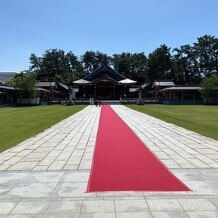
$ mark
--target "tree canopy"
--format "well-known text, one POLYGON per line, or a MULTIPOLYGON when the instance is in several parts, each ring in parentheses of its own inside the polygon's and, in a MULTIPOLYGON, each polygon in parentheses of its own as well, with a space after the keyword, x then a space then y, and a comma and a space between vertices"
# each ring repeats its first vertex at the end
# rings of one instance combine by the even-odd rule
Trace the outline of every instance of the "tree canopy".
POLYGON ((162 45, 153 52, 148 56, 148 73, 147 71, 148 78, 149 80, 162 79, 173 79, 171 75, 172 67, 172 63, 171 59, 170 48, 168 48, 165 44, 163 45, 162 45))
POLYGON ((215 74, 218 74, 218 38, 209 35, 205 35, 196 39, 198 40, 191 45, 181 45, 180 47, 172 49, 165 44, 161 45, 147 56, 143 52, 139 53, 128 53, 114 54, 110 56, 99 51, 87 51, 78 58, 72 51, 65 53, 65 51, 57 49, 46 50, 40 58, 33 53, 30 56, 30 72, 35 74, 37 79, 45 79, 54 78, 66 84, 72 84, 72 82, 90 73, 98 67, 104 62, 111 66, 119 73, 138 82, 139 85, 153 80, 170 79, 179 84, 200 84, 205 77, 209 77, 215 74))
POLYGON ((53 49, 49 50, 46 50, 42 57, 38 57, 34 54, 30 54, 30 64, 31 62, 30 70, 31 72, 35 72, 37 76, 37 79, 44 79, 53 78, 57 79, 57 80, 68 84, 72 81, 84 76, 84 71, 83 67, 81 63, 78 59, 71 51, 65 54, 66 53, 62 50, 53 49))
POLYGON ((84 55, 81 56, 81 62, 83 66, 83 68, 86 73, 90 73, 101 65, 102 62, 107 62, 105 63, 110 64, 110 57, 105 54, 98 51, 97 52, 91 51, 86 51, 84 55))
POLYGON ((204 79, 202 83, 202 92, 205 97, 218 97, 218 75, 211 75, 213 76, 204 79))
POLYGON ((127 77, 136 81, 140 81, 140 83, 144 83, 146 79, 147 67, 147 57, 143 54, 145 53, 133 53, 135 54, 127 53, 123 53, 119 54, 114 54, 112 59, 112 64, 117 72, 127 77))
POLYGON ((18 74, 13 80, 7 81, 7 83, 5 84, 13 86, 17 88, 19 97, 26 98, 33 98, 37 96, 38 94, 36 89, 36 85, 37 81, 34 74, 20 72, 22 73, 18 74))

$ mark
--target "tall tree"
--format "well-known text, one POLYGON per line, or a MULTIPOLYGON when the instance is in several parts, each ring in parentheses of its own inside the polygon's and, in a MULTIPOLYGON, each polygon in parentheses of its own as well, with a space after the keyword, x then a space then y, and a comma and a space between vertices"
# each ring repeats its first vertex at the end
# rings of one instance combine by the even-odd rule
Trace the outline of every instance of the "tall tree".
POLYGON ((130 68, 131 54, 129 53, 124 53, 124 52, 120 54, 114 54, 113 57, 112 61, 113 63, 114 69, 119 73, 125 76, 130 77, 130 68))
POLYGON ((30 71, 34 72, 39 73, 42 71, 41 67, 42 63, 42 58, 40 57, 38 57, 33 53, 32 52, 29 58, 31 66, 29 67, 30 71))
POLYGON ((81 63, 78 59, 72 52, 68 52, 67 54, 62 50, 54 49, 50 49, 52 50, 46 50, 42 56, 43 57, 38 57, 34 54, 30 54, 30 62, 31 64, 30 69, 31 71, 36 73, 37 75, 37 79, 48 78, 55 78, 60 81, 68 84, 72 83, 72 81, 84 75, 83 70, 82 64, 81 63))
POLYGON ((204 35, 204 36, 198 38, 198 42, 193 44, 196 51, 197 58, 199 62, 199 68, 201 73, 206 76, 210 75, 214 73, 218 73, 218 38, 216 38, 213 36, 208 35, 204 35))
POLYGON ((170 49, 165 44, 163 45, 162 45, 153 52, 149 54, 148 59, 148 80, 163 79, 173 79, 172 70, 172 65, 170 49))
POLYGON ((87 51, 78 59, 72 52, 65 53, 63 50, 53 49, 45 51, 42 57, 38 57, 34 54, 30 54, 30 71, 36 73, 38 78, 55 78, 70 85, 72 81, 82 77, 86 74, 90 73, 98 67, 104 62, 110 65, 113 65, 114 69, 121 74, 134 80, 138 81, 138 84, 157 79, 174 79, 176 83, 183 84, 199 84, 204 77, 218 72, 218 39, 213 36, 206 35, 197 39, 198 41, 192 45, 184 45, 174 49, 173 51, 173 55, 171 55, 171 49, 164 44, 149 54, 148 59, 143 53, 133 53, 135 54, 127 53, 115 54, 111 57, 101 52, 87 51))
POLYGON ((138 81, 139 84, 143 84, 146 80, 147 68, 147 58, 144 54, 143 52, 141 53, 136 53, 132 54, 130 53, 114 54, 112 59, 113 65, 116 71, 123 75, 132 79, 138 81))
POLYGON ((201 76, 199 70, 199 66, 198 62, 196 58, 196 52, 193 46, 187 45, 185 45, 174 49, 175 54, 173 57, 174 67, 176 67, 176 79, 178 83, 185 84, 199 84, 201 81, 201 76))
POLYGON ((91 51, 86 51, 84 55, 82 55, 81 60, 83 64, 84 69, 86 73, 90 73, 101 65, 101 63, 106 62, 108 64, 110 64, 110 57, 107 55, 98 51, 97 52, 91 51))

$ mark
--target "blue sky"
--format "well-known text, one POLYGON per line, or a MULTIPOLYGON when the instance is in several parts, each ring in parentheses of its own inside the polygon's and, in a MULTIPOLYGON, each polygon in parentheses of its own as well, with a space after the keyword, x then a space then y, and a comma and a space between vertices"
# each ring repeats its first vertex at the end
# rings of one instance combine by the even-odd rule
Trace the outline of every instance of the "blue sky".
POLYGON ((75 55, 80 56, 87 50, 100 51, 110 55, 123 52, 143 52, 147 55, 162 44, 164 43, 173 48, 186 44, 191 44, 197 41, 198 37, 208 34, 218 37, 218 0, 0 0, 0 71, 13 71, 18 72, 29 68, 29 57, 32 52, 41 57, 45 50, 55 48, 62 49, 67 52, 71 50, 75 55))

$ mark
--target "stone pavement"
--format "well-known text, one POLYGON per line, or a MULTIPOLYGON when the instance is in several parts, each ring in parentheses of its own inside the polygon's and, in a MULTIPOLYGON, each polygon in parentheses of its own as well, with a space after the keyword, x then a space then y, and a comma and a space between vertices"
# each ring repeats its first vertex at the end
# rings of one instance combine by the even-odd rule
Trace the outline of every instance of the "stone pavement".
POLYGON ((72 170, 79 169, 90 169, 98 126, 100 112, 100 108, 96 108, 94 107, 88 107, 72 116, 62 121, 41 133, 36 136, 25 141, 17 146, 6 151, 0 154, 0 170, 14 171, 25 170, 57 170, 68 169, 72 170))
POLYGON ((138 136, 158 157, 168 168, 211 168, 218 168, 218 141, 203 136, 193 132, 169 123, 160 120, 155 118, 136 111, 134 111, 126 107, 120 107, 113 106, 114 109, 119 115, 133 130, 138 136))
POLYGON ((218 142, 208 138, 149 116, 139 113, 120 105, 113 106, 113 108, 138 136, 158 157, 171 171, 193 190, 192 192, 119 192, 97 193, 85 193, 89 175, 97 131, 100 113, 100 108, 90 106, 55 125, 34 137, 0 154, 0 217, 123 217, 218 217, 218 142))

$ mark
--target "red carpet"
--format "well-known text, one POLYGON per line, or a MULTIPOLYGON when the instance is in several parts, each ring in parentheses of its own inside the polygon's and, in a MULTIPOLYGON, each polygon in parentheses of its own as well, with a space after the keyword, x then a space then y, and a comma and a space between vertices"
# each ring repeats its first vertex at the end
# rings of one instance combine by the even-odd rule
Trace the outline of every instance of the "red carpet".
POLYGON ((110 106, 102 106, 99 126, 95 148, 91 172, 87 189, 87 192, 119 191, 190 191, 190 189, 185 185, 168 170, 158 159, 141 141, 122 119, 116 114, 110 106))

